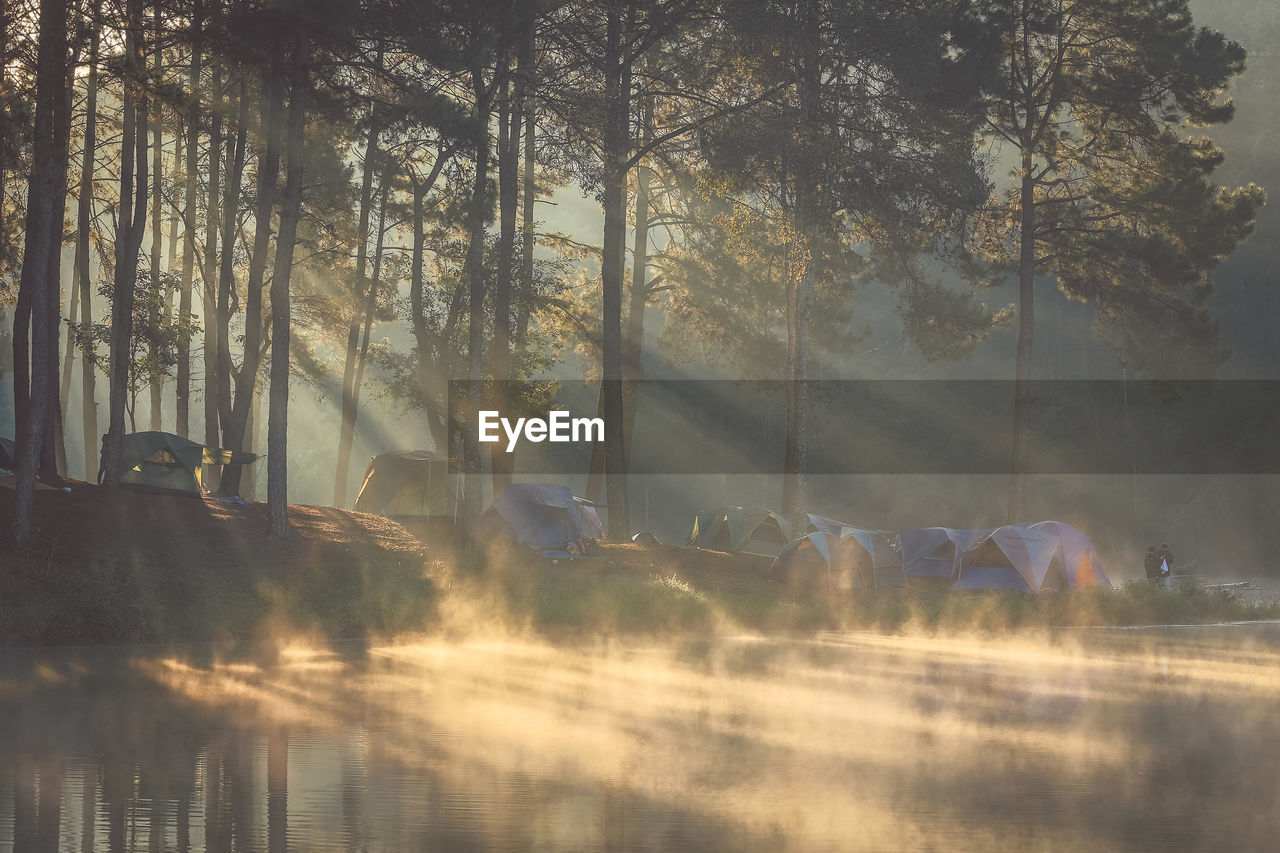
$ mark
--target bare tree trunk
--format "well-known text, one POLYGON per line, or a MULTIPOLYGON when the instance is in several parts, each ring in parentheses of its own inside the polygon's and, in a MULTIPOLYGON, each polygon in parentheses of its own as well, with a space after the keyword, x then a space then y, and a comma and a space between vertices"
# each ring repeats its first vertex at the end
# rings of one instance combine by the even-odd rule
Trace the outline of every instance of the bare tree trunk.
MULTIPOLYGON (((90 268, 90 238, 93 215, 93 180, 96 149, 96 120, 100 27, 95 22, 90 37, 90 47, 86 86, 85 124, 80 186, 77 213, 77 241, 75 259, 75 275, 80 296, 80 326, 86 332, 92 327, 92 286, 90 268)), ((96 366, 86 355, 81 361, 82 403, 82 424, 84 440, 85 479, 93 483, 97 478, 100 443, 100 433, 98 428, 96 394, 96 366)))
MULTIPOLYGON (((522 99, 519 89, 513 95, 509 79, 500 84, 498 96, 498 143, 497 156, 499 191, 499 217, 500 223, 493 302, 494 328, 491 359, 494 382, 491 400, 493 409, 504 412, 507 404, 506 383, 512 379, 510 361, 511 296, 516 228, 516 217, 519 198, 519 147, 522 99)), ((511 482, 514 469, 514 457, 502 444, 493 444, 490 454, 492 491, 496 499, 511 482)))
MULTIPOLYGON (((245 342, 241 371, 236 378, 234 404, 229 422, 224 424, 223 446, 231 450, 248 449, 246 443, 252 411, 257 405, 257 375, 260 369, 260 355, 264 319, 262 297, 279 168, 284 83, 279 63, 273 62, 266 99, 261 106, 261 125, 265 135, 263 152, 258 163, 255 232, 246 285, 245 342)), ((222 494, 228 496, 240 493, 242 465, 229 465, 224 468, 220 486, 222 494)), ((279 54, 281 46, 277 44, 275 54, 279 54)), ((247 487, 248 494, 253 494, 252 487, 247 487)))
POLYGON ((1030 146, 1023 146, 1021 197, 1021 223, 1019 273, 1019 305, 1018 309, 1019 331, 1016 350, 1015 393, 1008 502, 1006 510, 1006 523, 1016 523, 1023 519, 1027 473, 1027 447, 1029 439, 1032 402, 1030 375, 1034 325, 1035 227, 1035 212, 1033 163, 1030 146))
MULTIPOLYGON (((74 335, 68 333, 63 348, 62 367, 60 373, 60 391, 59 395, 60 409, 65 413, 69 406, 70 388, 74 354, 74 335)), ((69 287, 70 292, 68 318, 69 322, 74 322, 79 313, 79 290, 76 284, 73 267, 73 277, 69 287)))
MULTIPOLYGON (((348 330, 347 346, 344 361, 340 432, 335 473, 334 505, 340 507, 347 506, 347 480, 349 472, 351 449, 353 445, 357 402, 354 388, 361 315, 358 310, 352 317, 348 330)), ((360 305, 364 295, 371 208, 373 202, 372 191, 373 174, 377 167, 380 126, 376 108, 371 108, 369 129, 363 164, 359 214, 359 234, 354 283, 355 304, 360 305)))
POLYGON ((242 73, 238 99, 237 124, 233 143, 228 137, 227 169, 222 206, 222 229, 216 317, 217 358, 216 362, 218 419, 224 433, 231 418, 231 391, 232 373, 229 326, 235 297, 234 263, 235 234, 245 154, 248 117, 248 90, 247 79, 242 73))
POLYGON ((610 538, 623 541, 631 535, 626 481, 627 467, 623 429, 621 305, 625 262, 626 198, 626 162, 629 152, 629 133, 631 70, 623 45, 623 24, 617 7, 611 5, 608 12, 605 63, 605 87, 607 109, 604 132, 604 183, 602 197, 604 224, 602 263, 602 323, 603 327, 602 406, 605 426, 604 461, 610 538))
MULTIPOLYGON (((642 162, 637 165, 637 186, 634 212, 635 228, 633 239, 633 262, 624 357, 624 434, 624 446, 629 471, 636 410, 636 381, 642 378, 642 364, 645 312, 647 300, 647 268, 649 217, 649 170, 642 162)), ((647 145, 651 138, 652 98, 647 95, 642 101, 642 142, 647 145)))
POLYGON ((54 177, 50 217, 55 232, 49 248, 50 254, 48 272, 52 286, 50 308, 47 320, 49 325, 47 342, 49 371, 47 392, 50 403, 44 422, 45 437, 41 449, 41 474, 51 482, 59 484, 67 469, 63 425, 63 406, 61 402, 58 357, 59 342, 62 329, 61 304, 61 275, 65 210, 68 182, 69 147, 72 116, 71 94, 74 78, 72 69, 78 61, 78 44, 69 61, 65 58, 61 61, 65 79, 56 93, 53 126, 53 142, 58 164, 54 177))
MULTIPOLYGON (((262 396, 256 384, 251 392, 251 399, 243 433, 240 450, 251 452, 256 452, 259 446, 258 435, 258 425, 260 424, 262 396)), ((237 492, 247 500, 257 500, 257 464, 247 466, 236 466, 242 472, 237 483, 237 492)), ((227 476, 224 472, 224 489, 227 476)))
POLYGON ((536 119, 535 110, 536 74, 534 54, 536 31, 536 22, 531 26, 519 60, 519 68, 523 69, 524 104, 523 174, 522 178, 523 194, 521 209, 522 219, 521 294, 518 302, 516 328, 517 341, 522 348, 527 334, 531 311, 530 306, 534 291, 535 206, 536 200, 536 119))
MULTIPOLYGON (((191 316, 196 250, 197 177, 198 173, 199 112, 203 14, 203 0, 194 0, 192 16, 193 35, 189 76, 189 99, 186 115, 186 168, 183 210, 184 241, 181 288, 179 299, 179 320, 184 326, 191 316)), ((189 426, 191 363, 189 339, 183 336, 178 341, 176 388, 176 428, 179 435, 189 437, 189 426)))
POLYGON ((40 9, 37 61, 36 108, 22 272, 13 335, 17 472, 16 509, 12 528, 15 541, 21 545, 30 538, 36 476, 43 444, 49 397, 49 313, 57 313, 58 287, 49 267, 55 253, 50 248, 60 243, 61 223, 52 221, 59 168, 65 173, 65 151, 60 159, 55 124, 66 84, 67 12, 65 0, 45 0, 40 9))
MULTIPOLYGON (((216 60, 211 60, 212 73, 211 88, 211 112, 208 149, 209 153, 208 176, 206 191, 205 253, 202 274, 203 293, 204 405, 204 443, 208 446, 217 446, 219 439, 219 416, 220 408, 217 366, 219 358, 218 347, 218 251, 221 216, 220 194, 221 176, 223 90, 220 64, 216 60)), ((216 466, 205 465, 202 480, 211 489, 217 488, 219 471, 216 466)))
POLYGON ((379 207, 372 274, 363 313, 364 317, 360 344, 352 387, 352 398, 354 407, 352 413, 352 441, 354 442, 355 429, 359 410, 359 398, 370 346, 372 326, 377 310, 377 298, 381 281, 381 273, 385 235, 385 223, 390 185, 389 169, 381 180, 379 199, 379 207))
MULTIPOLYGON (((133 94, 131 87, 126 87, 123 99, 123 121, 119 216, 116 239, 116 258, 112 307, 110 353, 110 396, 108 433, 104 441, 102 467, 104 484, 113 487, 119 485, 124 431, 124 419, 131 364, 132 315, 139 254, 146 224, 146 202, 148 186, 148 173, 146 126, 146 98, 133 94)), ((129 0, 126 39, 126 54, 129 68, 139 76, 144 68, 141 45, 141 0, 129 0)))
POLYGON ((465 267, 469 293, 468 348, 468 412, 462 431, 464 457, 466 514, 471 521, 477 518, 480 511, 482 462, 475 429, 476 412, 481 408, 483 401, 482 381, 484 377, 483 350, 485 281, 484 249, 488 211, 487 189, 490 153, 488 128, 491 109, 491 94, 484 80, 483 67, 477 62, 472 69, 472 80, 476 109, 476 128, 473 141, 475 160, 474 180, 467 214, 468 248, 465 267))
POLYGON ((810 397, 808 383, 810 304, 821 256, 819 226, 824 207, 819 196, 819 164, 813 150, 818 133, 817 103, 821 81, 820 57, 818 53, 819 6, 816 0, 809 0, 805 13, 807 32, 800 60, 799 75, 800 120, 799 135, 802 145, 811 150, 801 152, 796 166, 795 229, 800 245, 799 258, 792 262, 787 279, 787 320, 788 342, 786 373, 786 400, 787 428, 783 512, 789 515, 794 534, 799 535, 807 528, 808 478, 807 469, 810 397))
POLYGON ((413 188, 411 276, 410 281, 410 321, 417 346, 418 366, 418 380, 423 396, 425 412, 435 448, 439 452, 448 453, 449 442, 448 405, 440 367, 435 361, 447 343, 442 336, 438 345, 427 320, 424 301, 425 200, 453 152, 452 148, 439 150, 431 171, 426 180, 420 181, 410 176, 413 188))
MULTIPOLYGON (((152 136, 152 173, 150 279, 153 292, 160 293, 161 279, 163 177, 163 113, 160 98, 153 100, 151 120, 152 136)), ((150 430, 162 430, 162 398, 164 383, 164 376, 157 371, 152 374, 149 381, 150 399, 149 414, 150 430)), ((161 42, 162 32, 162 18, 158 6, 153 10, 155 27, 155 42, 153 46, 153 67, 158 85, 163 71, 161 42)), ((155 345, 151 345, 150 354, 154 360, 156 354, 155 345)))
POLYGON ((294 26, 295 44, 287 130, 287 157, 286 184, 281 206, 280 225, 271 289, 272 307, 271 376, 268 427, 268 532, 276 540, 287 538, 289 526, 287 510, 287 448, 290 323, 289 282, 301 208, 305 121, 305 105, 308 76, 309 37, 304 16, 294 26))

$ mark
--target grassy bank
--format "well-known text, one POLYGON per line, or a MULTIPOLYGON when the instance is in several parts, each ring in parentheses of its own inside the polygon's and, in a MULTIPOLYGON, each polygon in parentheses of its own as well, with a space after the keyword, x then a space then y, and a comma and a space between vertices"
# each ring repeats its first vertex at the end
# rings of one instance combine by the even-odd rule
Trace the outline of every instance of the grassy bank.
MULTIPOLYGON (((383 638, 406 632, 462 633, 493 630, 553 637, 730 632, 802 632, 849 629, 926 632, 995 631, 1066 626, 1173 624, 1280 618, 1280 603, 1250 603, 1233 593, 1193 587, 1159 588, 1143 582, 1115 588, 1035 597, 996 592, 956 594, 935 587, 804 595, 767 582, 768 558, 664 546, 606 545, 597 559, 551 562, 514 549, 455 548, 446 535, 419 539, 388 519, 329 508, 293 507, 294 539, 285 545, 267 544, 264 507, 127 492, 114 494, 84 484, 67 493, 41 491, 37 508, 38 542, 22 552, 0 544, 0 645, 191 642, 230 647, 277 638, 383 638)), ((11 512, 11 492, 0 488, 0 521, 11 512)))
MULTIPOLYGON (((292 507, 293 539, 282 546, 267 543, 265 507, 260 504, 243 505, 122 490, 114 494, 95 486, 73 484, 71 494, 43 490, 37 493, 37 542, 21 551, 4 541, 0 546, 0 643, 11 645, 100 643, 196 642, 233 646, 283 635, 342 637, 389 634, 419 628, 432 620, 437 599, 435 587, 423 572, 424 545, 388 519, 327 508, 292 507)), ((11 517, 13 491, 0 488, 0 522, 11 517)))
POLYGON ((1032 597, 1012 592, 951 593, 934 585, 839 594, 796 595, 766 580, 768 559, 680 548, 605 545, 599 559, 553 563, 501 551, 465 557, 452 569, 437 563, 438 583, 457 601, 470 602, 452 622, 465 625, 468 617, 544 634, 656 633, 715 631, 799 632, 858 629, 929 632, 993 631, 1070 626, 1121 626, 1198 623, 1280 618, 1280 602, 1251 602, 1234 593, 1189 585, 1165 589, 1142 581, 1118 587, 1032 597))

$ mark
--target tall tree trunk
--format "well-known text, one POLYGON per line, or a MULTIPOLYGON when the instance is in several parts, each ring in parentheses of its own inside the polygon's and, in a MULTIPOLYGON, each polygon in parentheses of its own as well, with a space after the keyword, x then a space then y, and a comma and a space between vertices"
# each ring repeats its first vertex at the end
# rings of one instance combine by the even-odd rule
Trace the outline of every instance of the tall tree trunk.
MULTIPOLYGON (((196 250, 197 180, 198 172, 199 115, 203 14, 203 0, 194 0, 192 16, 193 35, 188 83, 190 91, 186 114, 186 168, 183 209, 184 240, 181 287, 179 299, 179 323, 185 327, 191 316, 196 250)), ((175 401, 176 405, 176 428, 179 435, 188 438, 190 430, 189 424, 191 372, 190 341, 183 335, 178 341, 175 401)))
MULTIPOLYGON (((75 347, 74 342, 74 335, 69 333, 63 346, 62 367, 60 373, 60 392, 58 398, 60 402, 60 409, 65 413, 69 406, 70 388, 75 347)), ((73 276, 69 286, 70 292, 68 318, 68 322, 75 322, 79 312, 79 292, 73 266, 73 276)))
POLYGON ((1021 215, 1018 324, 1019 330, 1016 352, 1015 389, 1009 489, 1005 523, 1017 523, 1023 519, 1027 473, 1027 448, 1029 439, 1032 403, 1031 394, 1031 358, 1033 349, 1034 316, 1035 232, 1037 226, 1035 216, 1033 161, 1029 144, 1023 147, 1020 193, 1021 215))
MULTIPOLYGON (((359 340, 361 312, 356 311, 349 325, 344 364, 340 432, 335 473, 334 505, 340 507, 347 506, 347 487, 356 416, 355 374, 359 340)), ((371 208, 373 202, 372 183, 379 157, 378 144, 380 130, 378 110, 371 106, 368 136, 363 162, 359 215, 359 235, 354 282, 355 305, 361 305, 364 298, 371 208)))
POLYGON ((236 226, 245 155, 249 105, 247 78, 242 74, 238 98, 237 125, 233 142, 228 137, 227 170, 222 201, 221 244, 221 257, 219 267, 216 325, 217 345, 217 389, 218 419, 224 433, 231 418, 231 391, 232 373, 229 326, 235 298, 234 257, 236 226))
MULTIPOLYGON (((633 262, 624 358, 624 442, 625 453, 629 471, 636 410, 636 382, 642 378, 642 364, 645 312, 647 299, 647 268, 649 217, 649 168, 640 162, 637 166, 637 186, 634 212, 635 228, 633 239, 633 262)), ((644 96, 641 107, 642 143, 647 145, 651 138, 652 96, 644 96)))
MULTIPOLYGON (((239 449, 248 452, 256 452, 259 446, 258 435, 258 425, 260 424, 262 396, 256 383, 254 389, 250 392, 251 398, 239 449)), ((242 472, 237 475, 237 492, 247 500, 257 500, 258 467, 256 465, 236 466, 242 472)), ((224 488, 226 475, 224 472, 224 488)))
POLYGON ((359 398, 370 346, 372 327, 377 311, 377 301, 381 280, 381 274, 386 228, 385 224, 390 184, 389 169, 388 174, 384 175, 381 181, 374 257, 372 267, 372 274, 363 313, 362 333, 353 382, 353 401, 355 405, 352 423, 354 442, 354 431, 358 414, 359 398))
MULTIPOLYGON (((152 104, 151 126, 152 132, 152 175, 150 277, 153 293, 160 295, 161 277, 163 178, 163 113, 160 98, 155 98, 152 104)), ((164 384, 164 375, 158 371, 154 371, 149 380, 150 401, 149 412, 150 430, 162 430, 162 396, 164 384)), ((153 67, 157 86, 161 83, 163 70, 162 53, 162 17, 158 6, 153 10, 155 27, 155 42, 153 46, 153 67)), ((149 348, 153 364, 157 354, 154 343, 149 348)))
POLYGON ((442 373, 436 360, 445 343, 435 346, 436 338, 428 324, 424 300, 425 200, 454 149, 439 149, 430 174, 422 182, 410 175, 413 191, 412 225, 413 233, 410 286, 410 313, 411 327, 415 337, 418 362, 418 381, 423 396, 425 412, 436 452, 447 453, 449 446, 449 432, 446 393, 440 378, 442 373))
POLYGON ((290 323, 289 285, 302 198, 302 178, 304 147, 306 93, 308 86, 309 37, 305 17, 294 24, 295 43, 288 115, 286 184, 282 200, 275 263, 271 284, 272 311, 271 372, 268 424, 268 534, 277 540, 287 538, 289 527, 287 508, 287 448, 290 323))
POLYGON ((819 165, 815 150, 818 133, 818 99, 821 82, 820 58, 818 52, 819 8, 817 0, 809 0, 805 13, 806 32, 798 72, 800 107, 799 138, 805 149, 796 163, 795 228, 799 250, 787 277, 787 296, 786 303, 788 342, 786 373, 787 428, 783 511, 789 515, 794 534, 801 535, 807 527, 809 410, 810 402, 808 379, 810 304, 822 252, 819 243, 819 226, 824 207, 819 196, 819 165))
MULTIPOLYGON (((263 152, 258 163, 254 242, 250 256, 246 287, 245 332, 244 354, 240 373, 236 378, 234 403, 229 422, 224 424, 223 447, 233 450, 248 449, 245 442, 250 418, 257 402, 256 386, 260 365, 263 324, 262 296, 279 168, 284 83, 278 62, 274 62, 268 81, 268 94, 261 106, 261 126, 265 135, 263 152)), ((243 467, 239 465, 229 465, 224 468, 220 485, 221 493, 226 496, 239 494, 243 467)), ((279 55, 282 46, 276 43, 275 56, 279 55)))
MULTIPOLYGON (((512 278, 513 274, 517 207, 519 200, 519 145, 523 100, 519 88, 512 94, 509 80, 501 83, 499 90, 498 119, 499 128, 497 157, 499 189, 499 219, 500 223, 493 302, 494 330, 492 349, 493 392, 491 399, 494 410, 505 412, 507 401, 507 382, 514 378, 511 373, 510 343, 512 278)), ((514 469, 514 458, 500 442, 491 448, 491 480, 494 497, 499 496, 511 482, 514 469)))
MULTIPOLYGON (((80 186, 77 211, 77 239, 75 259, 75 275, 80 296, 80 327, 87 333, 92 325, 92 286, 90 268, 90 239, 93 214, 93 182, 96 148, 97 69, 100 39, 100 26, 95 21, 90 35, 89 58, 86 82, 85 121, 80 186)), ((87 355, 81 359, 82 407, 82 424, 84 440, 85 480, 92 482, 97 480, 100 439, 97 416, 96 387, 96 366, 87 355)))
MULTIPOLYGON (((206 191, 205 253, 202 274, 203 293, 204 403, 204 444, 215 448, 219 440, 219 417, 220 407, 217 368, 219 358, 218 345, 218 252, 221 217, 220 191, 221 175, 223 90, 220 64, 215 59, 210 62, 212 70, 211 91, 211 113, 208 144, 209 158, 206 191)), ((202 480, 212 489, 218 486, 218 470, 216 466, 205 465, 202 480)))
POLYGON ((523 110, 524 120, 522 194, 521 212, 522 218, 521 272, 520 276, 521 292, 518 301, 516 328, 517 342, 523 347, 527 334, 534 288, 535 209, 536 195, 536 126, 535 103, 536 83, 535 55, 536 21, 531 25, 521 52, 518 67, 523 78, 525 104, 523 110))
POLYGON ((47 319, 49 325, 47 342, 49 370, 48 383, 48 406, 44 423, 45 436, 41 451, 41 472, 50 482, 59 483, 67 469, 63 425, 64 407, 61 403, 58 357, 62 320, 60 309, 62 257, 66 199, 68 187, 69 144, 72 119, 72 90, 74 83, 73 67, 78 63, 78 44, 69 61, 65 57, 62 61, 65 79, 56 94, 53 127, 53 143, 59 165, 55 174, 50 217, 54 230, 54 238, 49 247, 50 254, 48 271, 52 284, 50 310, 47 319))
MULTIPOLYGON (((122 102, 123 120, 119 215, 116 238, 116 255, 110 339, 110 393, 108 433, 104 442, 102 466, 104 483, 114 488, 120 481, 125 409, 129 391, 132 318, 139 253, 145 229, 148 176, 146 124, 146 99, 126 85, 122 102)), ((140 77, 144 67, 141 49, 141 0, 129 0, 126 39, 126 54, 129 68, 140 77)))
POLYGON ((462 430, 464 459, 466 514, 469 520, 477 518, 480 512, 482 463, 476 432, 476 415, 483 403, 482 381, 484 377, 483 350, 485 280, 484 251, 488 211, 489 123, 491 111, 491 93, 484 79, 484 70, 477 60, 471 71, 476 113, 473 146, 475 161, 474 180, 468 207, 466 224, 469 240, 465 266, 468 285, 468 412, 462 430))
POLYGON ((631 534, 627 498, 625 445, 623 431, 622 352, 621 308, 625 260, 626 202, 626 163, 629 153, 629 134, 631 70, 623 43, 623 23, 617 6, 611 3, 608 13, 605 62, 605 90, 607 105, 604 133, 604 183, 602 195, 604 226, 602 261, 602 333, 603 355, 602 376, 603 414, 605 426, 604 461, 610 538, 624 541, 631 534))
POLYGON ((56 256, 51 247, 60 243, 61 223, 53 221, 59 169, 65 174, 65 150, 59 155, 56 125, 59 108, 66 96, 67 12, 65 0, 45 0, 40 7, 36 92, 36 108, 22 271, 13 335, 17 472, 16 509, 12 528, 15 541, 23 545, 31 535, 34 488, 43 443, 48 407, 57 399, 49 400, 49 313, 57 311, 58 290, 56 278, 51 277, 50 262, 56 256))

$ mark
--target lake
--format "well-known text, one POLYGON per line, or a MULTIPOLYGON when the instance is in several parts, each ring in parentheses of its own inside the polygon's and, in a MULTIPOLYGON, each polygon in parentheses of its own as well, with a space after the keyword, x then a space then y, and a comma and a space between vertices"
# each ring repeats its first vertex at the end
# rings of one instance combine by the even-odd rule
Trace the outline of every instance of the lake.
POLYGON ((654 643, 633 638, 563 646, 515 639, 287 649, 255 661, 218 659, 209 649, 95 649, 0 652, 0 850, 208 851, 593 850, 711 851, 920 850, 1267 850, 1280 842, 1280 625, 1222 627, 1072 631, 1001 638, 940 638, 845 634, 800 638, 721 638, 654 643))

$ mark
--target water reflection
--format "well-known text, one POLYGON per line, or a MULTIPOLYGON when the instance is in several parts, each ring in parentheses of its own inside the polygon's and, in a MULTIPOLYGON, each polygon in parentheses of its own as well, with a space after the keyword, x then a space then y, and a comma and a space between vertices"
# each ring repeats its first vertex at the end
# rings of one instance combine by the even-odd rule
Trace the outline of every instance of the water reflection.
POLYGON ((836 635, 804 640, 723 639, 660 646, 624 643, 568 648, 521 642, 427 643, 362 650, 292 651, 269 663, 210 663, 167 652, 11 653, 0 660, 0 850, 530 850, 1267 849, 1280 828, 1275 770, 1280 734, 1280 628, 1257 626, 1156 632, 1079 632, 1001 640, 836 635))

